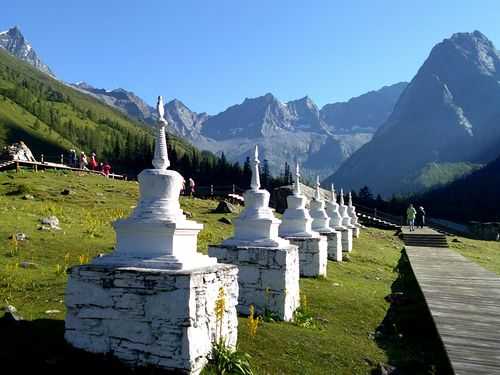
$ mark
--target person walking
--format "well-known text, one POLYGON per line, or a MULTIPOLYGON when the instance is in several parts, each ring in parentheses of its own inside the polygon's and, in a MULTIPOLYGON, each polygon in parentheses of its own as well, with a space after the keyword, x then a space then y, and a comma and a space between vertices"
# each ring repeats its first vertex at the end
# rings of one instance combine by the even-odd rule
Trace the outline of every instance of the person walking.
POLYGON ((79 167, 78 166, 76 151, 75 149, 70 149, 69 152, 69 163, 70 167, 75 168, 79 167))
POLYGON ((188 179, 189 185, 189 195, 192 197, 195 191, 195 182, 191 177, 188 179))
POLYGON ((80 169, 84 170, 88 170, 87 166, 88 164, 88 162, 87 157, 83 151, 82 151, 80 155, 80 160, 79 165, 80 169))
POLYGON ((417 227, 423 228, 425 224, 425 211, 423 207, 421 206, 420 206, 417 211, 416 216, 416 223, 417 227))
POLYGON ((407 209, 406 213, 408 224, 410 228, 410 231, 414 231, 415 229, 415 223, 416 211, 412 204, 411 203, 407 209))
POLYGON ((186 182, 183 176, 182 179, 182 184, 181 191, 181 195, 185 195, 183 196, 187 195, 186 192, 186 182))
POLYGON ((109 177, 109 176, 111 172, 111 165, 106 161, 103 166, 102 169, 102 173, 103 173, 105 177, 109 177))
POLYGON ((89 162, 90 168, 91 170, 96 171, 98 166, 98 163, 96 159, 96 155, 93 151, 91 154, 90 164, 89 162))

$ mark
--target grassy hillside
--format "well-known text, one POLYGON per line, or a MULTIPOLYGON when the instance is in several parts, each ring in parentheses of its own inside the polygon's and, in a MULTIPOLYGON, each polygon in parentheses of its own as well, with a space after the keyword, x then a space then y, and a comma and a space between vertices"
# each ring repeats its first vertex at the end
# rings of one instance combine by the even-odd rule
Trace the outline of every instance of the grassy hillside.
POLYGON ((500 275, 500 242, 496 241, 488 241, 474 240, 462 237, 452 236, 448 238, 448 242, 451 248, 455 250, 464 256, 477 263, 486 269, 487 269, 500 275))
MULTIPOLYGON (((24 365, 23 358, 30 358, 28 365, 55 370, 68 370, 78 363, 80 368, 90 371, 118 368, 114 362, 72 350, 63 340, 65 268, 88 260, 100 253, 111 251, 116 240, 110 222, 128 214, 136 203, 138 192, 138 183, 109 180, 102 177, 58 172, 0 173, 0 240, 2 244, 0 255, 0 301, 14 305, 28 321, 13 326, 0 319, 0 330, 12 338, 0 344, 0 358, 5 365, 15 365, 18 370, 24 365), (38 230, 41 217, 56 215, 60 221, 61 231, 38 230), (16 242, 8 237, 19 232, 25 233, 29 239, 16 242), (33 262, 36 268, 22 268, 22 262, 33 262), (27 194, 33 195, 34 199, 22 199, 27 194), (71 190, 69 195, 60 194, 65 189, 71 190)), ((393 232, 366 228, 355 242, 349 261, 340 264, 329 261, 327 278, 301 280, 301 292, 307 297, 309 313, 314 317, 313 327, 307 328, 291 323, 264 323, 253 338, 249 334, 246 317, 239 320, 239 344, 241 349, 250 353, 256 374, 367 374, 381 362, 394 364, 406 374, 429 374, 433 366, 442 367, 443 355, 417 289, 401 254, 402 244, 393 232), (391 292, 403 291, 412 302, 401 306, 388 304, 383 298, 391 292)), ((191 212, 195 220, 206 225, 199 236, 199 249, 205 253, 208 244, 216 244, 232 234, 233 227, 218 221, 223 215, 232 218, 236 216, 210 213, 218 202, 198 199, 181 199, 183 209, 191 212)), ((131 373, 121 367, 120 373, 131 373)))
POLYGON ((426 165, 419 173, 414 182, 418 189, 427 189, 447 184, 459 178, 467 175, 474 171, 479 169, 482 165, 465 162, 449 163, 437 163, 433 162, 426 165))
POLYGON ((472 220, 483 221, 500 221, 500 197, 498 193, 498 188, 500 181, 500 157, 482 168, 454 181, 451 183, 418 196, 417 199, 431 209, 434 216, 462 222, 467 222, 472 220))
MULTIPOLYGON (((147 155, 151 153, 153 140, 150 130, 130 119, 117 110, 99 101, 40 72, 28 64, 21 61, 0 50, 0 147, 18 140, 23 140, 30 146, 36 158, 43 152, 47 159, 51 157, 57 161, 60 153, 66 153, 70 147, 87 152, 95 151, 100 159, 107 158, 111 160, 127 162, 130 166, 133 162, 140 163, 150 159, 147 155)), ((175 148, 180 159, 185 153, 202 155, 191 146, 172 135, 169 139, 170 146, 175 148)), ((203 157, 215 158, 205 153, 203 157)))

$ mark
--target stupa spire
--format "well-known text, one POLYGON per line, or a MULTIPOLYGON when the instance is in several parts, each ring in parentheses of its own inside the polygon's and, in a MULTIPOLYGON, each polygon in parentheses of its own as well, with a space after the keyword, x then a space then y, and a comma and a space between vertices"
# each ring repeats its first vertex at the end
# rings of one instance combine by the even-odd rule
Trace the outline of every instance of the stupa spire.
POLYGON ((254 158, 252 166, 252 174, 251 185, 250 185, 252 190, 259 190, 261 186, 260 182, 259 165, 260 164, 258 150, 258 145, 255 146, 254 158))
POLYGON ((340 205, 344 205, 345 204, 344 201, 344 195, 343 190, 341 187, 340 194, 340 205))
POLYGON ((336 202, 336 194, 333 182, 331 185, 331 200, 332 202, 336 202))
POLYGON ((321 201, 320 186, 320 180, 319 176, 317 176, 316 183, 316 188, 315 199, 319 201, 320 199, 321 201))
POLYGON ((170 166, 170 162, 168 156, 167 146, 165 132, 165 128, 168 123, 167 122, 164 117, 164 106, 162 96, 158 96, 157 106, 156 107, 158 118, 158 122, 156 126, 156 134, 154 156, 152 163, 155 169, 162 170, 166 170, 170 166))
POLYGON ((352 198, 352 194, 350 191, 348 194, 348 207, 352 207, 353 205, 352 198))
POLYGON ((294 193, 295 195, 299 195, 301 194, 300 181, 300 175, 299 164, 297 160, 296 167, 295 180, 294 189, 294 193))

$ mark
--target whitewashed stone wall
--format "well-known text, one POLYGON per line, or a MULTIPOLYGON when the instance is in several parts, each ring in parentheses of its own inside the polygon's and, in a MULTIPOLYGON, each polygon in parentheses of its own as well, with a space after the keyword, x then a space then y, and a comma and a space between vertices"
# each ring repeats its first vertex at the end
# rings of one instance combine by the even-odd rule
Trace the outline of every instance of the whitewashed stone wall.
POLYGON ((328 254, 327 252, 328 244, 326 236, 321 236, 317 238, 314 238, 286 237, 294 245, 298 246, 299 251, 300 271, 300 276, 308 277, 325 276, 327 275, 327 260, 328 254))
POLYGON ((344 230, 340 230, 341 234, 342 250, 345 252, 352 252, 353 246, 353 230, 351 229, 342 229, 344 230))
POLYGON ((229 345, 235 346, 237 338, 237 319, 236 306, 238 298, 237 271, 235 266, 221 264, 191 271, 150 270, 129 268, 113 268, 105 266, 87 265, 70 268, 65 298, 67 309, 65 339, 74 346, 94 353, 110 353, 132 366, 152 365, 189 374, 198 374, 206 363, 213 342, 217 337, 215 307, 220 287, 224 289, 225 297, 225 312, 222 322, 222 333, 229 345))
POLYGON ((326 237, 328 245, 327 248, 328 259, 338 262, 342 262, 342 254, 343 250, 342 233, 338 230, 334 231, 336 232, 331 233, 327 233, 321 234, 326 237))
POLYGON ((299 257, 298 248, 292 244, 282 248, 242 247, 220 245, 216 246, 209 246, 208 252, 210 257, 216 257, 220 263, 227 263, 237 265, 239 269, 238 279, 239 287, 239 297, 237 309, 240 314, 249 315, 250 305, 254 305, 255 310, 258 314, 262 314, 267 310, 275 314, 277 318, 287 321, 293 320, 293 314, 300 304, 299 275, 299 257))

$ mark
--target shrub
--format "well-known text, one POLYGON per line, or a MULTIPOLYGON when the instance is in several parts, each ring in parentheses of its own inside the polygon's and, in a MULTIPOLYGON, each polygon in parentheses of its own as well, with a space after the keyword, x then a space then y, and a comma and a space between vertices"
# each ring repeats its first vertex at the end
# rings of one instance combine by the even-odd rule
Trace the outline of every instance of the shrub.
POLYGON ((214 373, 218 375, 253 375, 253 371, 249 363, 250 355, 237 349, 235 350, 226 345, 224 341, 222 340, 213 344, 212 351, 210 357, 208 369, 208 373, 214 373))
POLYGON ((301 303, 299 308, 294 312, 293 321, 294 324, 300 327, 307 328, 312 328, 316 327, 315 320, 309 310, 307 301, 307 297, 305 294, 301 296, 301 303))
POLYGON ((227 345, 225 339, 222 335, 222 327, 225 309, 226 305, 225 301, 226 295, 222 286, 219 290, 217 299, 215 305, 215 313, 218 331, 216 340, 212 345, 212 350, 209 357, 209 363, 204 372, 205 374, 230 375, 254 375, 249 362, 250 355, 237 349, 234 349, 227 345))

